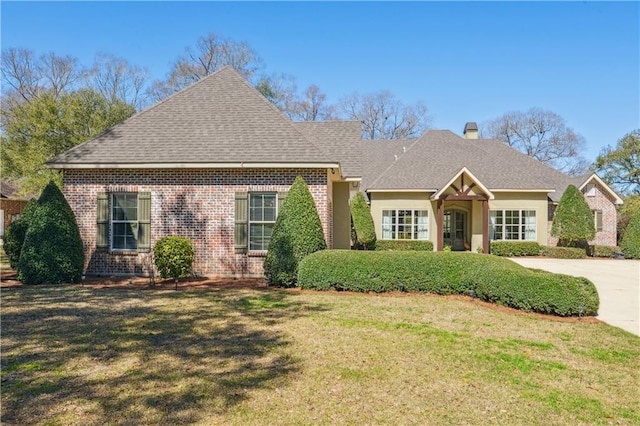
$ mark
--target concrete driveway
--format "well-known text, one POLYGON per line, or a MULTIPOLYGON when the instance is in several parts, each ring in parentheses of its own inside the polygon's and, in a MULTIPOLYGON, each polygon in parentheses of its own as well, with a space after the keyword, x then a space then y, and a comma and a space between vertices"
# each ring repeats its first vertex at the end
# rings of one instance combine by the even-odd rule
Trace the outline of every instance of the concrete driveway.
POLYGON ((597 318, 602 321, 640 336, 640 261, 634 260, 590 259, 579 260, 539 258, 528 258, 510 258, 515 262, 526 267, 535 268, 568 275, 585 277, 592 281, 596 287, 600 298, 600 307, 597 318))

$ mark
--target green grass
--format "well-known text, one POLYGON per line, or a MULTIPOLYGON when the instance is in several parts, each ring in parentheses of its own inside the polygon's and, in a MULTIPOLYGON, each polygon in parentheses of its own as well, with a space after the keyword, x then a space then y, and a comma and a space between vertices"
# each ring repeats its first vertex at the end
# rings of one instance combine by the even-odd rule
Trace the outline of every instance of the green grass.
POLYGON ((2 293, 2 424, 244 424, 640 424, 640 403, 637 397, 640 366, 640 338, 602 323, 564 322, 494 310, 465 300, 421 295, 380 295, 246 290, 193 291, 96 289, 78 286, 3 288, 2 293))

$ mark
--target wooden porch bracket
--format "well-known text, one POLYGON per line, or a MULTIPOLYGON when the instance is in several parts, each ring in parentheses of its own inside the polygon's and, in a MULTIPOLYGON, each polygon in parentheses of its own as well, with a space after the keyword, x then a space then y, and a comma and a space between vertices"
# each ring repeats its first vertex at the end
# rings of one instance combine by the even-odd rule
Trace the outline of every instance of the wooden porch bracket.
POLYGON ((436 219, 437 227, 437 238, 436 251, 443 251, 443 231, 444 209, 444 202, 442 199, 438 199, 437 204, 437 215, 436 219))

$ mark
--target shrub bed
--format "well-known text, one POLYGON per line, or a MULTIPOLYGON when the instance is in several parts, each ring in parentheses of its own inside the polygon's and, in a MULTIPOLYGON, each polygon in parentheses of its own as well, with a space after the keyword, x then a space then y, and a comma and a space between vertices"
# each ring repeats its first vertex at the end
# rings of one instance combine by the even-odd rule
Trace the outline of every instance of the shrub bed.
POLYGON ((491 254, 498 256, 535 256, 540 255, 541 247, 536 241, 492 241, 490 245, 491 254))
POLYGON ((541 251, 541 255, 552 258, 567 259, 581 259, 586 257, 586 251, 584 248, 564 247, 558 247, 544 246, 541 251))
POLYGON ((523 310, 562 316, 597 315, 599 299, 594 285, 588 279, 523 268, 510 260, 492 256, 482 256, 470 253, 401 251, 397 252, 326 250, 310 255, 301 262, 299 269, 298 286, 309 289, 328 290, 332 289, 365 292, 410 291, 443 294, 472 294, 483 300, 523 310))
POLYGON ((431 241, 411 240, 377 240, 375 249, 381 251, 388 250, 411 251, 433 251, 433 244, 431 241))

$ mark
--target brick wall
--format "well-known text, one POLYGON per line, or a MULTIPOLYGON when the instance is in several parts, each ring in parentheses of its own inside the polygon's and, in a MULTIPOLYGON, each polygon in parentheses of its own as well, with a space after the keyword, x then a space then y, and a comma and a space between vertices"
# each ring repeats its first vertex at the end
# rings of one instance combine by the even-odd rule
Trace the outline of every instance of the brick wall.
MULTIPOLYGON (((603 187, 593 180, 594 186, 594 190, 590 192, 590 185, 586 185, 582 191, 591 210, 602 210, 602 231, 596 233, 596 238, 588 243, 591 245, 597 245, 616 246, 617 242, 617 212, 615 200, 603 187), (590 195, 587 195, 588 191, 590 195)), ((552 225, 553 215, 557 206, 550 204, 549 208, 548 241, 548 245, 553 246, 557 245, 558 239, 550 235, 552 225)))
POLYGON ((591 210, 602 210, 602 231, 596 233, 595 239, 588 244, 614 246, 617 244, 617 212, 615 200, 603 187, 594 181, 594 191, 589 196, 589 185, 585 186, 582 191, 591 210))
POLYGON ((196 252, 194 270, 197 274, 205 276, 259 276, 263 274, 263 256, 255 254, 234 254, 234 194, 238 192, 269 191, 287 191, 297 175, 301 175, 307 183, 317 206, 327 242, 331 241, 331 212, 327 181, 327 171, 322 169, 198 169, 145 170, 117 169, 71 169, 64 172, 64 193, 77 219, 85 250, 87 274, 148 274, 151 267, 151 256, 147 253, 120 253, 96 251, 97 194, 101 192, 151 192, 151 244, 166 235, 176 235, 189 238, 194 244, 196 252))

